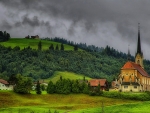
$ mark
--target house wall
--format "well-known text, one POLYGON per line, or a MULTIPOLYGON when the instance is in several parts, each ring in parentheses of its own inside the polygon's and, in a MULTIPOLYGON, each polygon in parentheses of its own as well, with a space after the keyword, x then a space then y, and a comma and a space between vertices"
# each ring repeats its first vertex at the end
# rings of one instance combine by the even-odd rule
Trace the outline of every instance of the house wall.
POLYGON ((11 85, 7 85, 0 83, 0 90, 13 90, 13 86, 11 85))

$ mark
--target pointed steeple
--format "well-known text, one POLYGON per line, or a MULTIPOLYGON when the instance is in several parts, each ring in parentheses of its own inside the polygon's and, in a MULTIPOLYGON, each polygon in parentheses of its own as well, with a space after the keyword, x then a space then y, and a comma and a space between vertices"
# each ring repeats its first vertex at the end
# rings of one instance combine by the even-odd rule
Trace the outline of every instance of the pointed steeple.
POLYGON ((128 45, 128 53, 127 60, 130 61, 131 60, 130 57, 131 56, 130 53, 129 46, 131 45, 128 45))
POLYGON ((137 53, 141 54, 142 56, 141 46, 140 33, 140 23, 138 23, 138 36, 137 49, 137 53))
POLYGON ((135 56, 135 63, 138 64, 143 68, 144 68, 143 61, 143 57, 144 59, 143 54, 143 52, 141 50, 141 46, 140 33, 140 24, 138 22, 138 37, 137 48, 137 52, 135 56))

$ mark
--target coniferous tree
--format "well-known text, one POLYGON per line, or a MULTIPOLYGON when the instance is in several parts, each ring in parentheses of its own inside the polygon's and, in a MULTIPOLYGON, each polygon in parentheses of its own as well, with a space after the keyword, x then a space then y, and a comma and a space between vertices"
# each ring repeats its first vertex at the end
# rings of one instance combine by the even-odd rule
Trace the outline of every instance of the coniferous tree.
POLYGON ((63 51, 64 50, 64 46, 65 45, 61 44, 61 49, 59 49, 63 51))
POLYGON ((59 50, 58 44, 57 43, 55 50, 59 50))
POLYGON ((37 81, 36 89, 36 93, 39 94, 41 94, 41 90, 40 83, 41 82, 37 81))
POLYGON ((87 85, 84 81, 83 84, 84 88, 83 86, 83 92, 84 94, 88 94, 89 93, 89 89, 88 84, 87 85))
POLYGON ((41 41, 39 41, 38 46, 38 50, 42 50, 42 45, 41 41))
POLYGON ((74 51, 78 51, 78 46, 76 44, 74 47, 74 51))
POLYGON ((54 47, 52 43, 49 48, 49 50, 54 50, 54 47))
POLYGON ((24 94, 30 93, 30 92, 32 85, 32 80, 28 78, 24 77, 19 74, 17 76, 16 74, 16 79, 17 79, 15 83, 14 90, 14 92, 24 94))
POLYGON ((47 91, 47 93, 52 94, 55 92, 55 86, 51 80, 48 84, 47 91))
POLYGON ((72 92, 75 93, 79 93, 80 91, 79 83, 77 79, 76 81, 73 81, 72 86, 72 92))

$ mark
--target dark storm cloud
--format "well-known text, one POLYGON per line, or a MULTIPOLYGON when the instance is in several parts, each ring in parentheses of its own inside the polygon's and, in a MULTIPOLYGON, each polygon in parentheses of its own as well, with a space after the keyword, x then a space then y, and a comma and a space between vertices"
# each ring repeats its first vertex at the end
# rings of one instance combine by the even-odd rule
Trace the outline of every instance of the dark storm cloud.
POLYGON ((39 26, 40 24, 39 20, 37 16, 34 16, 32 19, 28 18, 28 15, 25 15, 23 18, 22 24, 28 24, 32 26, 33 27, 39 26))
MULTIPOLYGON (((150 0, 109 0, 0 0, 0 12, 2 15, 0 19, 1 23, 0 22, 0 27, 10 30, 8 31, 17 38, 17 31, 20 29, 24 29, 23 35, 34 33, 35 34, 41 33, 39 34, 43 37, 53 37, 58 36, 66 38, 79 42, 85 42, 88 44, 94 44, 98 46, 102 46, 109 45, 115 48, 125 52, 128 44, 130 44, 131 52, 136 50, 132 49, 136 44, 138 23, 141 23, 141 30, 142 44, 143 48, 149 47, 150 41, 150 7, 149 9, 150 4, 150 0), (124 47, 122 47, 122 43, 124 43, 124 47)), ((18 34, 19 36, 22 34, 18 34)))

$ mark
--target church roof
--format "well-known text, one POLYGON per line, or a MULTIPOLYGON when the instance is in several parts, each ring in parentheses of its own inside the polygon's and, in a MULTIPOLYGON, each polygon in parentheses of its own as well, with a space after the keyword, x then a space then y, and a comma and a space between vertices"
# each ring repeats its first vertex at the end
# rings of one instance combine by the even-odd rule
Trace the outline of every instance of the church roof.
POLYGON ((127 61, 121 69, 134 69, 138 71, 141 75, 148 77, 150 77, 148 74, 140 65, 130 61, 128 61, 128 63, 127 61))

